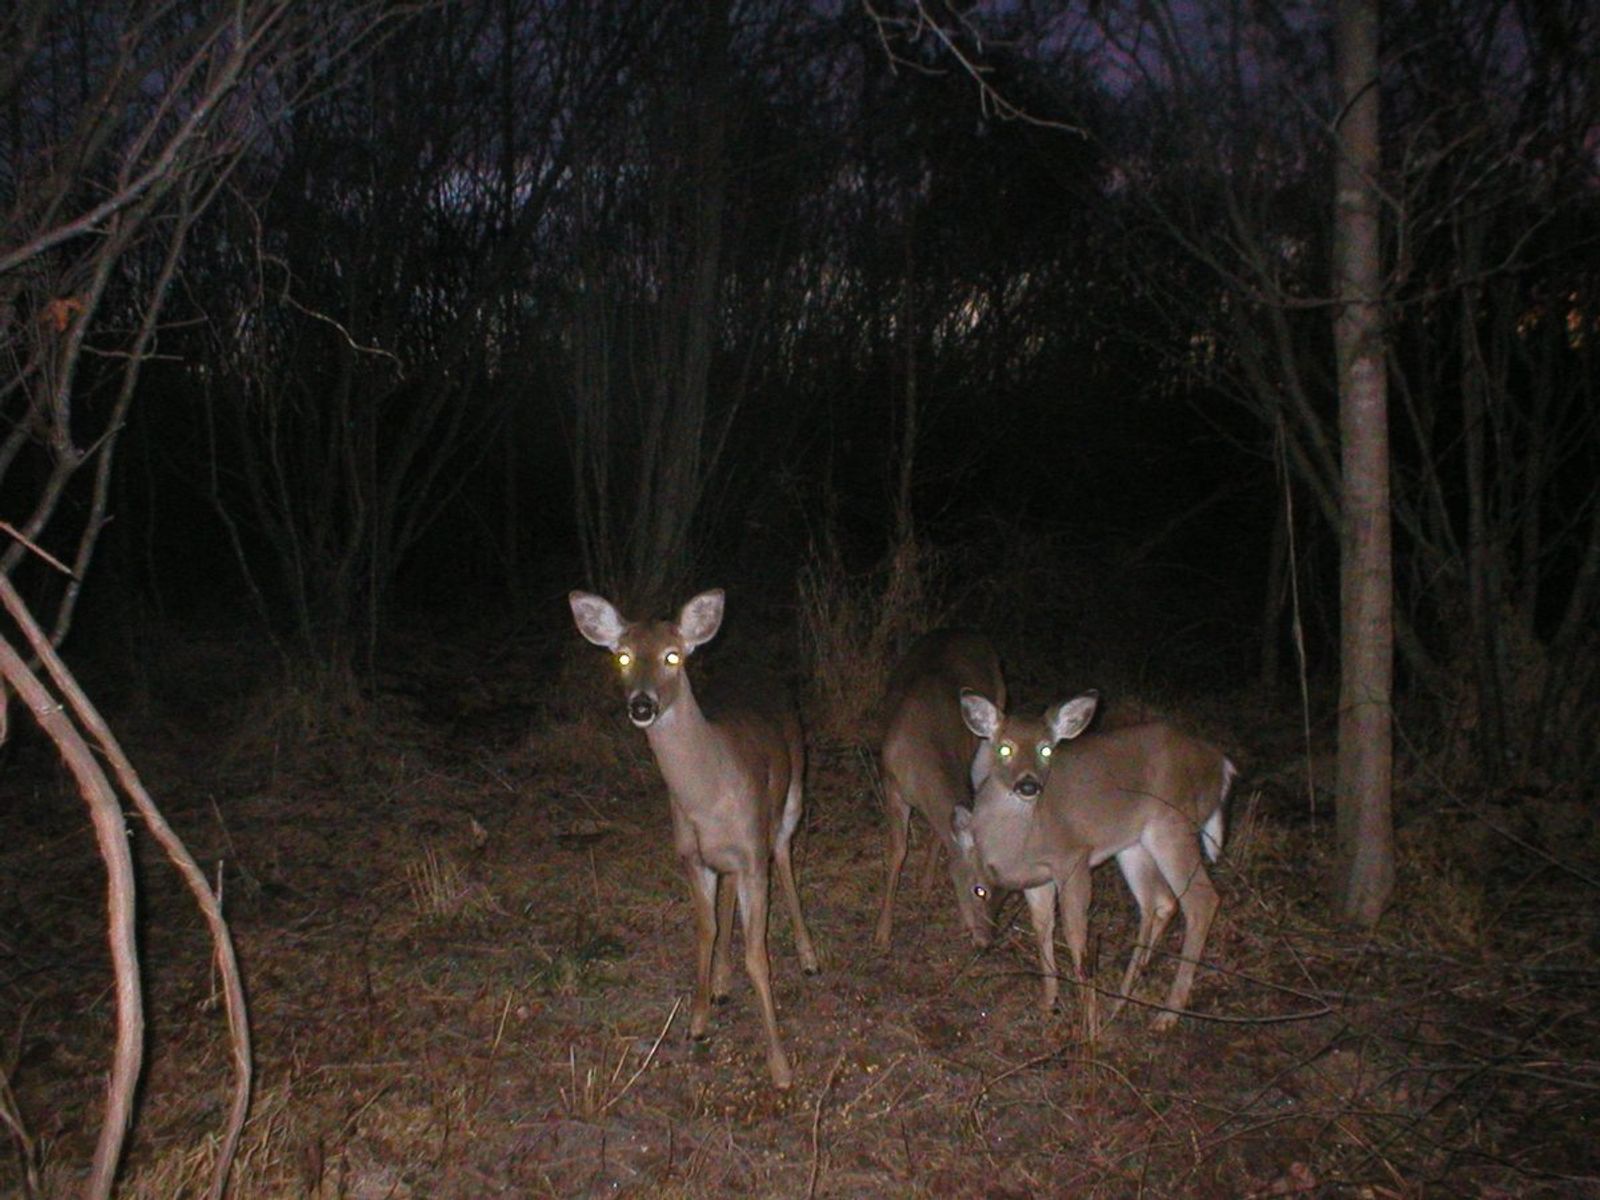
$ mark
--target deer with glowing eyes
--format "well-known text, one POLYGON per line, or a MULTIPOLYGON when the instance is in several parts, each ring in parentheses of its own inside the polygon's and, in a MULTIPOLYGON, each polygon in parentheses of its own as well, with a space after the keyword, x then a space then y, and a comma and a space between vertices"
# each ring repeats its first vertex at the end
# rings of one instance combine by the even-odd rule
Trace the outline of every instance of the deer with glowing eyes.
MULTIPOLYGON (((1171 1028, 1186 1005, 1219 899, 1203 859, 1215 860, 1222 847, 1224 806, 1238 770, 1218 749, 1159 721, 1085 735, 1099 701, 1093 691, 1056 705, 1038 719, 1006 715, 983 695, 965 690, 960 701, 967 728, 983 740, 987 771, 970 809, 955 812, 957 844, 987 885, 1024 891, 1038 943, 1043 981, 1042 1006, 1049 1011, 1058 999, 1053 933, 1058 909, 1078 983, 1086 986, 1084 971, 1091 868, 1114 856, 1142 914, 1138 938, 1109 1021, 1120 1009, 1178 908, 1183 909, 1185 929, 1180 964, 1164 1007, 1153 1022, 1158 1031, 1171 1028)), ((1092 1038, 1097 1025, 1094 989, 1083 985, 1087 1023, 1092 1038)))
POLYGON ((766 1036, 768 1069, 773 1086, 784 1090, 792 1085, 793 1071, 781 1043, 771 990, 767 935, 770 865, 775 863, 802 967, 808 975, 818 972, 818 960, 801 912, 791 858, 791 841, 801 819, 804 748, 799 718, 789 704, 769 704, 754 696, 709 718, 697 702, 686 668, 689 656, 718 633, 724 613, 724 592, 717 588, 688 600, 675 621, 629 621, 605 598, 578 590, 568 597, 577 628, 588 641, 611 650, 623 685, 629 719, 644 732, 669 792, 675 849, 690 884, 696 931, 696 986, 689 1031, 697 1041, 707 1035, 712 1000, 726 999, 730 981, 729 951, 735 902, 741 922, 746 970, 757 994, 766 1036))

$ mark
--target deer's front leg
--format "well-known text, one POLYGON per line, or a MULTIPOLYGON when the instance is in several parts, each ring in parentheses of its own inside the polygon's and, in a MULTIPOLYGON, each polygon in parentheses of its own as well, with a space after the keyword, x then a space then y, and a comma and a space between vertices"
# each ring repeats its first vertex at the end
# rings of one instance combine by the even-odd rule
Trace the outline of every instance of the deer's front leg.
POLYGON ((705 1038, 709 1027, 713 952, 716 934, 715 921, 717 874, 694 856, 684 855, 683 862, 690 888, 695 920, 696 944, 696 988, 691 1012, 690 1035, 697 1040, 705 1038))
POLYGON ((1052 881, 1043 885, 1026 889, 1024 893, 1038 945, 1042 980, 1041 1009, 1047 1013, 1056 1007, 1058 993, 1058 982, 1054 943, 1054 933, 1056 917, 1056 884, 1052 881))
POLYGON ((768 910, 769 880, 765 871, 748 870, 737 873, 738 905, 742 921, 746 968, 758 997, 768 1044, 767 1057, 769 1072, 773 1085, 780 1090, 787 1090, 792 1084, 792 1071, 780 1040, 770 982, 770 965, 766 941, 768 910))
POLYGON ((1096 1039, 1098 1026, 1097 995, 1088 977, 1086 966, 1088 934, 1088 913, 1091 897, 1091 877, 1088 857, 1085 853, 1064 864, 1057 879, 1059 910, 1080 996, 1087 1040, 1092 1042, 1096 1039))

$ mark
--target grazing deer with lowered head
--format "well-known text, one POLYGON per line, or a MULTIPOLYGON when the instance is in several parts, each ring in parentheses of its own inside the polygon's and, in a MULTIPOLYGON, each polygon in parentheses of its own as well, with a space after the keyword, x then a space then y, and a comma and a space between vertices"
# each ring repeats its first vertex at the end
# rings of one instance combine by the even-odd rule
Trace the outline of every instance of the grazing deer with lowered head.
MULTIPOLYGON (((1162 723, 1153 722, 1080 737, 1093 717, 1099 696, 1091 692, 1054 706, 1041 719, 1007 716, 983 695, 966 691, 960 701, 967 728, 985 741, 990 764, 971 811, 957 813, 958 842, 988 884, 1024 890, 1038 942, 1043 976, 1043 1008, 1053 1008, 1058 995, 1053 936, 1058 908, 1077 980, 1083 984, 1091 868, 1115 856, 1141 911, 1139 934, 1112 1016, 1119 1010, 1179 906, 1186 922, 1181 960, 1163 1011, 1153 1021, 1158 1031, 1173 1027, 1185 1006, 1219 900, 1200 851, 1214 861, 1223 846, 1223 808, 1238 770, 1218 749, 1162 723)), ((1095 992, 1084 988, 1089 1031, 1095 1031, 1095 992)))
POLYGON ((779 1036, 771 990, 767 935, 770 864, 775 862, 802 966, 808 975, 818 972, 817 958, 803 919, 791 861, 791 841, 801 817, 804 748, 799 720, 791 706, 745 704, 708 717, 697 702, 685 668, 692 651, 716 636, 724 613, 724 594, 719 588, 695 596, 684 605, 676 621, 627 621, 610 602, 597 595, 573 590, 568 599, 578 628, 585 638, 612 651, 625 690, 629 720, 644 731, 669 792, 675 848, 691 886, 696 932, 696 988, 689 1033, 698 1040, 707 1036, 712 998, 726 999, 731 971, 728 957, 735 898, 742 925, 746 969, 757 993, 766 1034, 768 1070, 775 1088, 788 1089, 794 1077, 779 1036))
POLYGON ((886 851, 887 878, 874 938, 879 949, 889 948, 897 884, 906 855, 911 812, 918 811, 948 851, 958 910, 976 946, 985 947, 993 936, 990 908, 974 891, 980 882, 969 857, 957 850, 951 816, 957 807, 969 805, 978 780, 973 775, 981 740, 965 726, 958 697, 965 688, 993 696, 1004 706, 1005 686, 998 657, 989 641, 976 633, 946 629, 927 634, 914 644, 891 673, 883 704, 886 720, 880 758, 888 832, 886 851))

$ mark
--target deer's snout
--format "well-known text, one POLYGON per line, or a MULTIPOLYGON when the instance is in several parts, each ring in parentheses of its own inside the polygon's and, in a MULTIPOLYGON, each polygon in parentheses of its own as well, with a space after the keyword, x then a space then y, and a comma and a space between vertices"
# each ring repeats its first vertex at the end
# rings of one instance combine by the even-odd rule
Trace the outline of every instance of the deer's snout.
POLYGON ((642 728, 650 725, 657 719, 660 711, 658 701, 654 696, 644 692, 638 692, 630 696, 628 703, 628 714, 631 721, 637 726, 642 728))
POLYGON ((1015 792, 1024 799, 1032 800, 1038 796, 1042 789, 1040 782, 1031 775, 1025 775, 1018 780, 1015 786, 1015 792))

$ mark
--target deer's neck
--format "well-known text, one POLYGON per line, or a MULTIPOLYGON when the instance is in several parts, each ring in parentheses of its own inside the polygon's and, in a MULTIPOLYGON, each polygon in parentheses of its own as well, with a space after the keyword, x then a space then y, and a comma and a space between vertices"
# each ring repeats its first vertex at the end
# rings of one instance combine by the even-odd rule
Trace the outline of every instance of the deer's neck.
POLYGON ((691 802, 711 776, 710 772, 720 763, 722 742, 719 732, 706 718, 685 677, 680 694, 646 731, 647 739, 669 790, 680 800, 691 802))
POLYGON ((972 825, 974 842, 985 871, 996 884, 1009 887, 1034 886, 1034 835, 1038 818, 1038 803, 1024 801, 996 786, 985 786, 976 798, 972 825))

